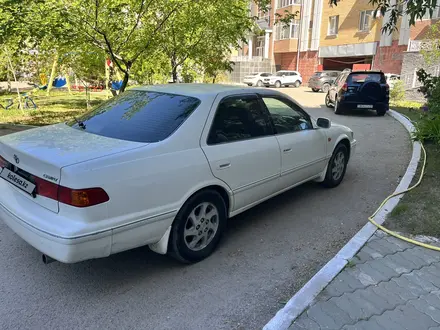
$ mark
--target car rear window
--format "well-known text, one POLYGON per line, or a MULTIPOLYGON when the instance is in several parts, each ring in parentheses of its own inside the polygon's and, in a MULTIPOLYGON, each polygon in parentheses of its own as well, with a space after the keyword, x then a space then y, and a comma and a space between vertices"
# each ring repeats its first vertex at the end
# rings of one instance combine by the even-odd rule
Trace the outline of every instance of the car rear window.
POLYGON ((384 74, 379 73, 375 73, 364 72, 360 73, 352 73, 348 76, 347 81, 347 83, 362 83, 370 81, 372 81, 380 83, 386 83, 386 80, 384 74))
POLYGON ((106 137, 145 143, 157 142, 165 139, 173 133, 191 114, 196 109, 200 103, 199 99, 193 97, 149 91, 137 91, 131 90, 123 93, 103 103, 93 110, 67 123, 71 127, 83 130, 87 132, 106 137))

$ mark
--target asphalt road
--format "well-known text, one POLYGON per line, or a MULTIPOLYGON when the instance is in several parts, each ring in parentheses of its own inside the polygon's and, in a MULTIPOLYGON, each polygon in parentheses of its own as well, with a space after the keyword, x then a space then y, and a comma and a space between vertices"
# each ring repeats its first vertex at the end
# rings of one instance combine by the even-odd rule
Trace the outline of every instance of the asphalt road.
POLYGON ((70 265, 55 263, 46 266, 42 263, 40 254, 14 234, 4 223, 0 221, 0 329, 223 329, 259 329, 274 315, 279 308, 366 223, 367 217, 387 195, 394 191, 409 162, 411 149, 408 136, 403 127, 389 116, 379 118, 372 113, 353 114, 345 116, 337 116, 323 106, 324 95, 301 89, 282 89, 307 107, 313 116, 324 116, 352 128, 358 141, 358 149, 350 164, 343 182, 338 188, 329 190, 312 183, 301 186, 271 200, 231 220, 226 234, 218 250, 209 259, 194 265, 184 266, 167 257, 154 254, 147 248, 141 248, 102 259, 70 265))

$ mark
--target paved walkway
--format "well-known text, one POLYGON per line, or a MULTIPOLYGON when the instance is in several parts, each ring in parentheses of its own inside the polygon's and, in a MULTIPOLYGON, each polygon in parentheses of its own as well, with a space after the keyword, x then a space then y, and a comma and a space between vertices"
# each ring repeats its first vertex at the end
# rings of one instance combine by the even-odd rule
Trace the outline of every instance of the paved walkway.
POLYGON ((311 306, 296 319, 289 329, 345 329, 349 330, 360 329, 377 330, 375 329, 397 330, 406 329, 411 330, 440 329, 440 252, 426 249, 413 245, 387 235, 381 231, 377 231, 341 273, 320 293, 311 306))

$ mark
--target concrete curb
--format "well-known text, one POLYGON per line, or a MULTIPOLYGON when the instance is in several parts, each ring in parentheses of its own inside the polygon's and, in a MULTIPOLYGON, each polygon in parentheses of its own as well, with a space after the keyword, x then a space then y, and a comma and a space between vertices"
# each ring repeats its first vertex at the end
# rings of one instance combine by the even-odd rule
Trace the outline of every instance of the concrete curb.
MULTIPOLYGON (((374 233, 377 228, 369 222, 333 257, 333 258, 310 279, 263 328, 265 330, 281 330, 288 329, 294 320, 312 303, 314 299, 336 276, 356 254, 360 249, 374 233)), ((409 187, 416 172, 420 158, 421 152, 421 147, 419 142, 413 140, 413 148, 412 157, 405 174, 396 189, 395 193, 405 190, 409 187)), ((381 224, 385 221, 386 217, 396 206, 403 195, 399 195, 389 200, 375 217, 374 219, 377 223, 381 224)), ((411 135, 415 128, 407 118, 391 109, 388 114, 401 123, 408 131, 411 135)))
POLYGON ((4 124, 0 123, 0 129, 6 129, 23 128, 33 128, 42 127, 40 126, 31 125, 17 124, 4 124))

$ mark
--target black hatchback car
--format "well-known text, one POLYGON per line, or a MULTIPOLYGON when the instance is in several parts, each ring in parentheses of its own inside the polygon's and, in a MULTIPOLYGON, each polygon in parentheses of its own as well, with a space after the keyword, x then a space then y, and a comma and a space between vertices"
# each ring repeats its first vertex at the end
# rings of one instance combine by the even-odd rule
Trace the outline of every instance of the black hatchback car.
POLYGON ((334 108, 335 114, 341 114, 346 110, 359 109, 375 109, 378 116, 383 116, 389 109, 389 88, 384 73, 380 71, 343 71, 337 78, 327 93, 325 101, 327 107, 334 108))

